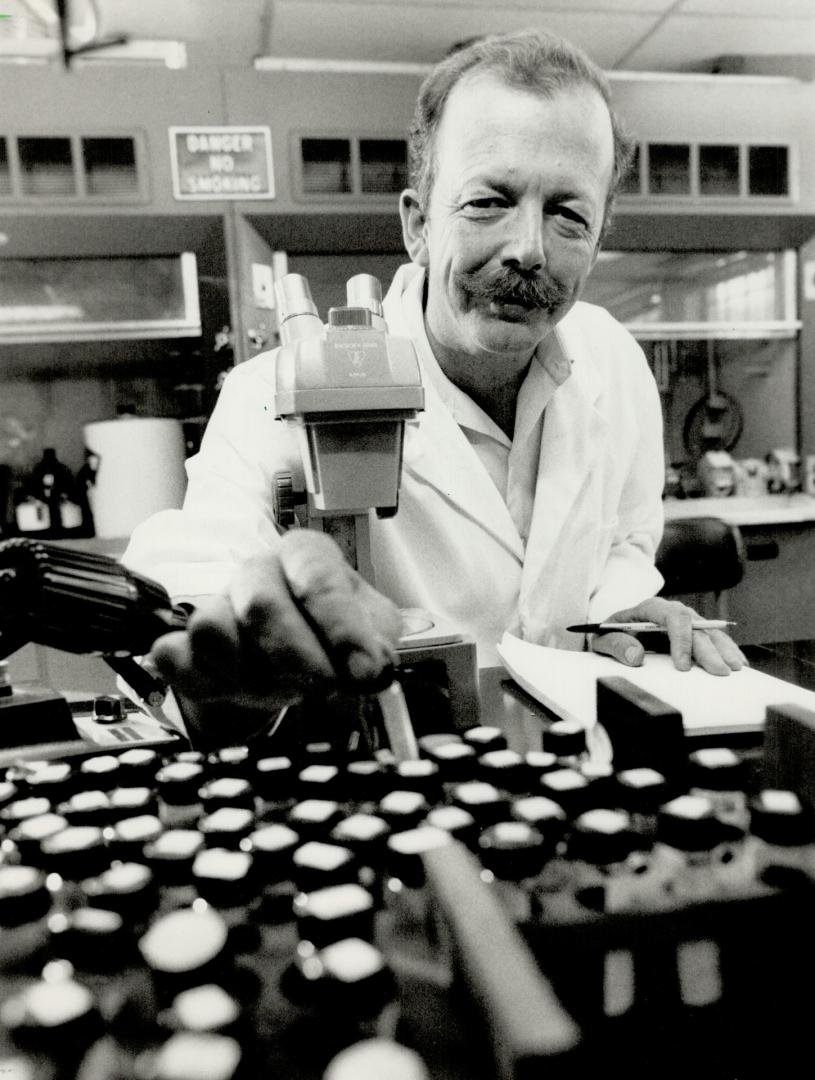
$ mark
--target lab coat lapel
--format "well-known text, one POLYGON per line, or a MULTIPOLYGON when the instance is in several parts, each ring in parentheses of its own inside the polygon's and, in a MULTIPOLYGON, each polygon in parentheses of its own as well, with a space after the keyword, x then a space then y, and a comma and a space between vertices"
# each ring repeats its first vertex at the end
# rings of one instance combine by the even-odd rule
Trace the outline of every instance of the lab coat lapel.
POLYGON ((546 408, 542 434, 540 464, 524 574, 528 587, 532 587, 543 578, 557 551, 559 540, 565 526, 575 515, 576 504, 589 479, 600 452, 606 445, 608 421, 597 406, 603 385, 602 358, 592 357, 587 351, 582 335, 567 316, 557 329, 563 354, 573 361, 571 374, 557 390, 546 408))
POLYGON ((522 563, 524 555, 524 546, 504 501, 466 437, 427 380, 425 386, 425 410, 420 416, 418 425, 409 425, 406 435, 403 466, 406 472, 418 481, 427 483, 437 490, 457 513, 462 513, 478 524, 522 563))

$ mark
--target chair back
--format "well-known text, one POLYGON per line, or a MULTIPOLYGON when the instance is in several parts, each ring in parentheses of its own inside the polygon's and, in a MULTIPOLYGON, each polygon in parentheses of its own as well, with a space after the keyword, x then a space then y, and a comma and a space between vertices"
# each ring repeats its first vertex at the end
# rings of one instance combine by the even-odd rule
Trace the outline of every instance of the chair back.
POLYGON ((659 595, 712 593, 717 596, 738 584, 743 579, 745 558, 743 541, 739 528, 710 515, 666 521, 663 537, 657 553, 656 565, 666 581, 659 595))

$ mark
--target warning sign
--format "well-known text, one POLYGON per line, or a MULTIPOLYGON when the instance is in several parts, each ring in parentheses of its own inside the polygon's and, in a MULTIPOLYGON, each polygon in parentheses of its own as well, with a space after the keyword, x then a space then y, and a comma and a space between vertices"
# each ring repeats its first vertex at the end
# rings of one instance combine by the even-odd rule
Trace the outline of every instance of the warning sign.
POLYGON ((274 199, 274 186, 270 128, 262 126, 254 127, 209 126, 205 127, 173 127, 169 128, 174 196, 178 200, 274 199))

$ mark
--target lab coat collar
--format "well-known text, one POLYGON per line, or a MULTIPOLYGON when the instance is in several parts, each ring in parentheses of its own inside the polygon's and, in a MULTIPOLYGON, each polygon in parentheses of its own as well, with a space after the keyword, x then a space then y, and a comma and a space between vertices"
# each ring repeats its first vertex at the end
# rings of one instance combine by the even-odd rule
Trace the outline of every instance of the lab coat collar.
MULTIPOLYGON (((548 349, 539 359, 557 387, 546 407, 533 516, 527 548, 535 545, 534 559, 527 552, 524 579, 529 578, 532 567, 543 570, 597 454, 607 425, 595 406, 602 389, 601 371, 586 347, 574 308, 555 329, 559 349, 548 349)), ((425 375, 425 411, 420 415, 418 429, 409 425, 405 441, 404 468, 417 478, 433 486, 448 501, 487 531, 523 563, 525 559, 524 545, 503 498, 490 479, 473 448, 443 402, 432 381, 425 375)), ((410 263, 398 269, 385 300, 385 315, 390 333, 413 338, 422 364, 427 338, 416 333, 410 302, 421 295, 424 270, 410 263)))

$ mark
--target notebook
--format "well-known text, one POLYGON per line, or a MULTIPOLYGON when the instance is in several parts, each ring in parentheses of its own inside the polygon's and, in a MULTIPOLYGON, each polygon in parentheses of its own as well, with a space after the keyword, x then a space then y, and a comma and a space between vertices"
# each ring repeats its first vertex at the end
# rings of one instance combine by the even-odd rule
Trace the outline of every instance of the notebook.
POLYGON ((647 653, 642 667, 629 668, 610 658, 589 652, 571 652, 527 643, 507 632, 498 647, 498 652, 509 674, 525 691, 558 716, 580 722, 589 730, 596 722, 596 679, 607 676, 621 676, 681 711, 686 731, 702 734, 720 732, 724 734, 759 730, 764 724, 767 705, 794 704, 815 711, 815 693, 748 667, 724 677, 711 675, 696 666, 685 672, 677 671, 668 655, 647 653))

